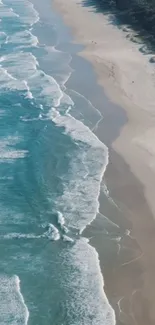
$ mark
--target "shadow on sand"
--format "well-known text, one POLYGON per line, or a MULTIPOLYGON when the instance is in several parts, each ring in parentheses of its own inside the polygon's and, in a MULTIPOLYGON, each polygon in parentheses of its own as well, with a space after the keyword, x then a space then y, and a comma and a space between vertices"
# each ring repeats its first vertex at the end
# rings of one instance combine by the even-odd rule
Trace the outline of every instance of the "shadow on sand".
POLYGON ((83 0, 83 6, 91 7, 91 10, 102 13, 108 16, 109 22, 124 30, 127 34, 127 38, 136 43, 141 44, 140 51, 144 54, 155 54, 155 0, 83 0))

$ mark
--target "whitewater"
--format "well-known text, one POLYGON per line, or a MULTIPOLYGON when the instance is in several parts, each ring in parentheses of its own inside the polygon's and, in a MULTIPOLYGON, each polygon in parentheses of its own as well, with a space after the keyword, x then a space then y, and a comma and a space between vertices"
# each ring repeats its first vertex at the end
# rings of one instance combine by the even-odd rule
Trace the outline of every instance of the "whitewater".
MULTIPOLYGON (((97 137, 93 132, 102 118, 101 114, 87 99, 83 98, 94 117, 94 123, 85 117, 90 115, 75 104, 65 84, 72 74, 71 61, 71 53, 58 50, 63 34, 63 27, 52 9, 50 2, 46 0, 43 5, 24 0, 5 0, 0 2, 0 44, 1 48, 0 67, 0 191, 1 198, 0 207, 0 222, 1 226, 0 235, 1 248, 0 257, 0 324, 22 325, 43 324, 76 324, 111 325, 115 324, 115 315, 104 292, 104 283, 100 268, 98 255, 95 249, 89 245, 89 240, 83 237, 83 231, 96 217, 99 211, 99 199, 101 182, 108 162, 108 149, 97 137)), ((76 92, 76 96, 84 97, 76 92)))

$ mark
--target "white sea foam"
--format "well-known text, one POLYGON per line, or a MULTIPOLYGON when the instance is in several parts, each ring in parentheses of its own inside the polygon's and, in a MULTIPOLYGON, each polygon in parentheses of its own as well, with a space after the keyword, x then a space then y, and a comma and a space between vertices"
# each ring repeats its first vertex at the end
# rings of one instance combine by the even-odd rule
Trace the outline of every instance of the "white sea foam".
POLYGON ((31 99, 33 98, 33 94, 30 90, 30 88, 26 79, 35 73, 36 69, 37 69, 38 63, 36 59, 31 53, 27 53, 19 52, 19 53, 7 55, 8 56, 2 56, 0 59, 0 89, 4 89, 6 88, 14 90, 16 90, 14 89, 26 91, 26 97, 30 98, 31 99))
MULTIPOLYGON (((63 215, 60 211, 57 212, 58 216, 58 217, 57 221, 60 228, 63 233, 67 234, 69 231, 70 230, 66 227, 65 223, 65 219, 63 215)), ((67 236, 66 237, 67 239, 67 236)))
POLYGON ((48 60, 55 68, 55 66, 57 67, 56 72, 58 76, 59 74, 59 72, 62 78, 61 83, 61 87, 62 85, 64 86, 66 82, 67 81, 74 70, 71 68, 70 64, 72 60, 72 56, 67 52, 63 52, 57 49, 53 46, 47 46, 45 48, 47 52, 45 59, 48 63, 48 60), (56 63, 59 62, 59 65, 56 63))
POLYGON ((9 234, 1 235, 0 238, 1 239, 9 240, 14 239, 35 239, 40 238, 42 237, 38 235, 38 236, 32 233, 27 234, 15 233, 7 233, 9 234))
POLYGON ((34 6, 30 1, 26 0, 14 0, 12 3, 12 0, 5 0, 5 3, 9 6, 13 7, 13 9, 16 15, 18 16, 21 23, 27 24, 31 26, 36 23, 39 19, 39 15, 37 11, 35 10, 34 6))
POLYGON ((65 220, 63 215, 59 210, 58 212, 58 223, 60 226, 64 226, 65 222, 65 220))
POLYGON ((73 243, 74 241, 74 239, 68 236, 64 235, 63 236, 62 235, 63 241, 68 242, 69 242, 73 243))
POLYGON ((40 101, 40 104, 44 105, 44 104, 49 106, 50 108, 53 104, 53 106, 57 107, 60 105, 60 101, 63 95, 63 93, 59 85, 54 78, 46 74, 42 71, 41 70, 37 70, 34 74, 29 77, 28 82, 29 83, 32 94, 34 93, 36 98, 40 101))
POLYGON ((27 90, 27 96, 26 97, 30 99, 33 99, 33 96, 28 85, 27 81, 24 80, 23 83, 25 83, 25 86, 27 90))
POLYGON ((71 72, 75 71, 70 67, 70 64, 72 60, 72 56, 67 52, 63 52, 55 48, 57 47, 53 46, 46 46, 46 48, 48 55, 47 53, 46 58, 48 61, 48 56, 49 54, 49 60, 53 62, 55 62, 56 65, 57 62, 61 62, 61 65, 63 61, 63 65, 67 66, 71 72))
POLYGON ((110 195, 110 193, 108 189, 106 184, 105 183, 104 181, 101 186, 101 189, 108 199, 113 205, 117 207, 117 205, 114 201, 110 195))
MULTIPOLYGON (((25 53, 21 51, 17 53, 8 55, 1 57, 1 65, 4 73, 12 79, 16 81, 15 83, 10 82, 9 78, 4 82, 4 77, 2 80, 2 87, 6 86, 4 87, 19 89, 17 85, 18 83, 20 84, 19 80, 25 83, 29 94, 31 98, 35 96, 40 103, 40 105, 46 104, 50 107, 53 105, 56 107, 60 105, 61 98, 63 97, 63 93, 59 85, 54 78, 46 74, 42 71, 38 69, 39 65, 36 57, 29 52, 25 52, 25 53)), ((66 101, 68 101, 70 97, 66 97, 66 101)))
POLYGON ((25 30, 25 31, 18 32, 8 37, 7 41, 8 43, 12 43, 16 45, 18 45, 18 47, 28 47, 32 46, 30 47, 37 46, 38 44, 38 38, 32 34, 29 30, 25 30))
POLYGON ((64 224, 63 228, 63 232, 67 234, 69 231, 69 230, 64 224))
POLYGON ((48 239, 56 241, 60 239, 60 234, 58 230, 53 224, 49 224, 48 227, 48 228, 47 232, 44 233, 44 237, 47 237, 48 239))
POLYGON ((108 150, 107 148, 97 137, 88 127, 84 125, 84 123, 78 120, 77 120, 69 114, 65 115, 61 115, 54 107, 49 111, 49 118, 50 118, 59 126, 65 127, 66 133, 71 135, 72 138, 81 142, 86 143, 92 147, 97 148, 101 148, 105 153, 105 157, 108 152, 108 150))
POLYGON ((27 80, 30 77, 35 73, 38 66, 39 65, 37 60, 35 56, 30 52, 25 52, 21 51, 16 53, 7 55, 2 57, 1 60, 2 67, 5 68, 10 75, 15 78, 22 81, 23 79, 27 80))
MULTIPOLYGON (((68 110, 69 113, 69 109, 70 110, 73 105, 74 107, 74 103, 70 96, 68 95, 64 92, 63 93, 63 94, 60 100, 60 103, 66 105, 68 105, 69 106, 67 110, 68 110)), ((67 80, 66 78, 65 83, 67 80)))
POLYGON ((23 158, 27 155, 28 151, 26 150, 18 150, 12 147, 14 146, 18 143, 20 142, 20 138, 19 138, 15 136, 9 136, 7 137, 6 137, 2 140, 1 138, 0 143, 0 163, 5 161, 9 162, 13 162, 15 158, 16 159, 20 159, 23 158))
MULTIPOLYGON (((9 239, 19 238, 24 239, 35 239, 46 238, 56 241, 61 238, 65 241, 71 242, 74 240, 69 236, 63 234, 69 230, 66 226, 76 227, 81 232, 96 216, 99 210, 99 203, 98 199, 100 191, 100 185, 108 160, 108 149, 91 131, 88 127, 70 115, 71 108, 74 104, 71 98, 64 91, 56 80, 39 69, 39 65, 35 57, 31 53, 17 52, 5 56, 1 59, 0 89, 7 87, 12 89, 27 90, 27 95, 30 99, 35 98, 43 110, 45 105, 52 108, 47 116, 58 126, 65 128, 65 132, 75 140, 79 149, 77 155, 71 159, 63 194, 56 200, 57 209, 63 212, 58 213, 58 223, 61 229, 58 230, 56 226, 50 223, 47 230, 42 235, 30 234, 21 234, 15 233, 7 234, 2 238, 9 239), (66 104, 66 115, 61 115, 61 104, 66 104)), ((100 271, 98 257, 94 248, 90 247, 86 240, 80 239, 67 254, 66 259, 75 271, 74 274, 70 273, 73 278, 68 281, 73 285, 72 302, 72 306, 77 315, 81 315, 82 319, 78 320, 77 324, 85 324, 100 325, 101 323, 105 325, 113 325, 114 321, 114 313, 108 302, 103 290, 103 280, 100 271), (83 298, 81 305, 81 297, 83 298)), ((6 0, 6 3, 12 5, 14 11, 9 11, 16 16, 20 15, 19 19, 23 24, 33 25, 40 17, 30 2, 21 0, 6 0)), ((17 33, 6 40, 15 44, 15 49, 17 50, 16 44, 27 46, 37 45, 37 41, 30 32, 26 31, 17 33)), ((4 160, 9 151, 7 143, 1 150, 4 160)), ((20 152, 11 148, 13 154, 20 158, 20 152)), ((66 74, 62 84, 64 85, 70 74, 66 74)), ((72 300, 68 299, 70 306, 72 300)))
POLYGON ((25 310, 25 325, 27 325, 29 317, 29 312, 24 300, 23 296, 20 289, 20 280, 18 276, 15 276, 15 280, 18 294, 19 294, 21 301, 25 310))
POLYGON ((27 82, 24 80, 20 81, 12 76, 10 73, 8 73, 6 69, 0 67, 0 89, 5 90, 5 89, 16 90, 24 91, 26 97, 32 99, 33 97, 32 93, 31 92, 27 82))
MULTIPOLYGON (((42 115, 40 113, 39 116, 34 118, 26 118, 22 116, 20 116, 20 119, 25 122, 40 121, 38 120, 42 119, 42 115)), ((27 96, 26 96, 27 98, 29 97, 27 96)))
POLYGON ((54 108, 50 110, 49 116, 57 125, 65 128, 65 132, 78 142, 79 140, 79 149, 77 155, 71 159, 69 173, 69 180, 66 184, 66 186, 64 181, 64 191, 62 196, 57 199, 57 205, 65 216, 65 220, 69 226, 78 228, 82 232, 85 227, 94 219, 99 211, 99 203, 98 199, 100 191, 100 186, 104 172, 108 162, 108 148, 92 133, 90 129, 81 122, 72 117, 70 114, 63 116, 54 108))
POLYGON ((21 150, 14 150, 2 151, 0 148, 0 162, 5 162, 3 161, 7 162, 5 161, 9 162, 13 162, 14 159, 19 159, 20 157, 20 159, 25 157, 27 153, 27 151, 21 150))
POLYGON ((110 305, 106 296, 103 290, 104 284, 102 275, 100 271, 100 267, 99 262, 98 255, 96 251, 93 247, 89 245, 87 240, 85 238, 81 238, 76 241, 74 245, 68 249, 64 258, 64 266, 67 271, 64 275, 64 279, 60 280, 65 282, 64 284, 67 291, 68 286, 70 290, 68 291, 69 299, 66 299, 66 310, 69 310, 68 315, 69 318, 68 323, 72 322, 72 316, 74 319, 74 324, 80 325, 81 324, 89 325, 90 323, 93 325, 114 325, 116 321, 114 311, 110 305), (70 276, 67 278, 69 272, 70 276))
POLYGON ((1 2, 0 5, 0 18, 8 17, 12 18, 10 17, 19 17, 19 15, 17 14, 7 6, 5 5, 1 2))
POLYGON ((3 275, 0 275, 0 324, 5 325, 27 325, 28 323, 29 316, 29 312, 20 289, 20 281, 19 277, 15 275, 11 277, 3 275))
POLYGON ((54 225, 50 223, 51 224, 47 224, 43 225, 43 228, 47 228, 47 230, 41 234, 39 235, 38 233, 38 235, 34 233, 22 233, 14 232, 1 235, 0 234, 0 239, 10 240, 15 239, 26 239, 24 240, 31 239, 37 239, 46 238, 50 240, 56 241, 60 239, 60 234, 58 229, 54 225))
MULTIPOLYGON (((94 219, 99 211, 99 197, 101 181, 108 162, 108 148, 93 134, 91 130, 80 121, 71 116, 68 111, 66 115, 61 115, 56 108, 52 108, 48 116, 55 122, 57 126, 64 127, 66 133, 70 135, 76 142, 79 148, 78 153, 71 160, 66 185, 64 180, 64 190, 62 196, 58 198, 56 204, 61 210, 65 217, 65 223, 70 226, 77 228, 82 232, 85 227, 94 219)), ((73 301, 71 314, 75 314, 77 309, 80 316, 75 324, 90 324, 90 318, 92 324, 97 325, 97 324, 112 325, 116 323, 114 310, 111 307, 103 290, 103 280, 101 272, 97 253, 95 249, 91 247, 85 239, 79 239, 68 253, 68 263, 70 264, 72 259, 72 269, 73 279, 70 278, 72 297, 69 298, 73 301), (83 297, 81 305, 81 296, 83 297)), ((65 235, 64 240, 68 238, 65 235)))
POLYGON ((68 80, 70 77, 73 71, 74 70, 70 67, 70 63, 72 59, 72 56, 68 53, 58 50, 53 46, 51 47, 46 47, 46 51, 49 53, 44 57, 47 63, 49 59, 50 64, 54 67, 56 66, 56 75, 59 83, 63 91, 63 95, 60 102, 62 104, 70 105, 72 106, 75 104, 74 103, 70 96, 65 93, 66 88, 65 85, 68 80), (59 65, 56 63, 59 62, 59 65))
POLYGON ((102 121, 103 117, 100 111, 93 105, 89 99, 88 99, 83 95, 74 90, 69 90, 69 94, 72 94, 70 95, 76 97, 81 100, 82 100, 82 105, 79 105, 78 109, 78 113, 76 109, 76 116, 78 116, 78 119, 83 121, 84 119, 85 121, 84 123, 93 131, 95 131, 98 127, 99 123, 102 121), (93 125, 92 122, 92 118, 93 120, 93 125), (91 120, 90 122, 90 118, 91 116, 91 120))

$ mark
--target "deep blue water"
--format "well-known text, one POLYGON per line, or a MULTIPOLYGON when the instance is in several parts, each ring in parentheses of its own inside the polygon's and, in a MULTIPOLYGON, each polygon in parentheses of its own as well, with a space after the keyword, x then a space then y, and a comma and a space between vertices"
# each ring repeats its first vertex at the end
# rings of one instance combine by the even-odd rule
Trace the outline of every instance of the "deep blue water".
POLYGON ((68 36, 59 17, 54 14, 49 0, 44 0, 44 5, 35 1, 34 4, 26 0, 4 0, 0 5, 0 147, 0 325, 7 325, 70 325, 77 324, 110 325, 114 323, 114 313, 107 300, 103 290, 103 282, 99 266, 98 256, 95 250, 82 235, 82 231, 95 217, 99 208, 98 198, 101 180, 107 163, 108 155, 107 149, 96 137, 91 130, 102 116, 91 105, 90 110, 92 121, 88 117, 88 112, 72 100, 67 94, 65 83, 72 71, 70 66, 71 56, 69 52, 61 52, 56 49, 58 45, 68 41, 68 36))

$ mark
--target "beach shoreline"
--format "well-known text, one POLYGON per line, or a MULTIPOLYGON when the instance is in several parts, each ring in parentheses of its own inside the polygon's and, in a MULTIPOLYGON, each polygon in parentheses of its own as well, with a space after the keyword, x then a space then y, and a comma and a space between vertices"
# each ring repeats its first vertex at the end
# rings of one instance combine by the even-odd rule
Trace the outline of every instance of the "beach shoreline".
POLYGON ((153 65, 149 61, 150 55, 143 55, 139 50, 139 45, 132 42, 124 36, 124 32, 112 25, 102 13, 96 13, 93 6, 86 7, 83 1, 73 2, 69 0, 64 4, 62 0, 54 0, 53 4, 56 9, 63 14, 63 18, 66 24, 71 27, 74 42, 83 45, 84 49, 78 54, 90 62, 94 68, 97 75, 97 81, 103 88, 107 96, 113 103, 117 104, 125 110, 129 123, 125 123, 124 127, 121 130, 121 137, 117 137, 112 146, 114 150, 120 154, 130 167, 133 173, 145 187, 145 193, 147 200, 154 215, 155 215, 155 203, 150 196, 152 189, 150 186, 150 180, 154 174, 155 181, 155 167, 151 160, 153 152, 153 142, 148 145, 147 140, 152 138, 154 134, 154 122, 155 118, 154 109, 155 96, 154 89, 155 82, 153 65), (143 158, 145 161, 141 168, 146 169, 145 173, 141 172, 138 167, 143 158), (149 127, 151 133, 147 132, 149 127), (76 15, 80 19, 75 19, 76 15), (138 163, 135 163, 136 159, 138 163))
POLYGON ((65 22, 72 30, 75 43, 84 45, 84 50, 78 54, 90 62, 95 69, 97 76, 98 83, 102 86, 110 100, 107 107, 99 108, 104 117, 95 133, 109 148, 110 154, 110 160, 105 173, 104 179, 111 196, 117 206, 113 206, 107 199, 102 191, 100 195, 100 214, 84 232, 85 237, 91 238, 90 243, 96 248, 99 255, 101 269, 105 280, 105 291, 109 301, 116 313, 117 325, 130 325, 134 324, 141 325, 153 325, 155 321, 155 314, 153 308, 155 301, 154 289, 152 285, 155 271, 154 247, 155 243, 155 203, 153 197, 155 178, 153 158, 155 154, 153 146, 154 124, 155 117, 153 110, 155 99, 154 90, 154 73, 149 61, 149 55, 144 57, 138 50, 138 46, 127 40, 122 32, 108 23, 107 17, 95 12, 92 8, 85 7, 81 0, 77 3, 69 0, 64 4, 62 0, 54 0, 54 6, 62 15, 65 22), (110 251, 107 257, 102 246, 106 243, 103 238, 103 213, 120 227, 120 237, 114 238, 113 243, 109 238, 110 251), (146 95, 145 88, 150 89, 146 95), (110 40, 106 37, 109 32, 110 40), (110 209, 113 210, 110 215, 110 209))

